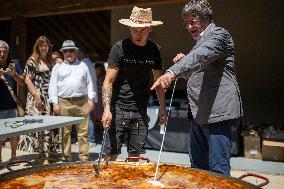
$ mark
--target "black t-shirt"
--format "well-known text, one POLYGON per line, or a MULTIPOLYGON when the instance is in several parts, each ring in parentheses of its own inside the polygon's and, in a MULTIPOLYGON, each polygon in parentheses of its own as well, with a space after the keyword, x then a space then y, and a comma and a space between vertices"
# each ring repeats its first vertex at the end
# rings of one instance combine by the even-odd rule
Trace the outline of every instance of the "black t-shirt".
POLYGON ((159 47, 154 43, 148 40, 145 46, 138 46, 132 43, 131 39, 126 39, 116 43, 112 48, 108 60, 108 64, 117 66, 119 70, 118 74, 113 86, 112 106, 114 105, 122 109, 131 110, 136 110, 143 109, 147 108, 147 104, 149 91, 149 80, 153 70, 162 70, 162 65, 160 51, 159 47))

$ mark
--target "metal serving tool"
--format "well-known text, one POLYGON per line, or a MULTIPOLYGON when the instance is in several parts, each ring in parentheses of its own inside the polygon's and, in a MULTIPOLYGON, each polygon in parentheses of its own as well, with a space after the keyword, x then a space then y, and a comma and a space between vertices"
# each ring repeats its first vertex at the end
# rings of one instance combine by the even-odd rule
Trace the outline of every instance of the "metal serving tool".
POLYGON ((94 163, 93 166, 94 170, 97 176, 99 176, 100 168, 100 164, 102 157, 102 152, 103 154, 105 144, 106 138, 108 131, 109 128, 105 128, 103 133, 103 137, 101 151, 99 155, 99 157, 97 163, 98 164, 94 163))
POLYGON ((153 181, 147 181, 150 183, 156 186, 158 186, 162 188, 164 188, 164 186, 161 182, 157 180, 157 175, 159 168, 160 160, 163 147, 166 131, 166 129, 168 121, 169 116, 171 109, 173 98, 176 86, 177 80, 175 80, 171 97, 169 107, 167 114, 167 119, 165 124, 164 125, 164 131, 162 140, 159 154, 156 168, 154 179, 153 181))

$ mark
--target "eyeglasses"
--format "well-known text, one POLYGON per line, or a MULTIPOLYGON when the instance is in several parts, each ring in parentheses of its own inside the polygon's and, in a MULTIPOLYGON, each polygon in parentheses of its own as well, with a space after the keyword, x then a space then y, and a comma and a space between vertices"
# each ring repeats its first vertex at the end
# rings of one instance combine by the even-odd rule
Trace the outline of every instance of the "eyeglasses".
POLYGON ((72 53, 76 51, 73 49, 68 49, 64 50, 61 52, 65 53, 69 52, 72 53))
POLYGON ((186 27, 190 26, 188 25, 195 26, 197 25, 200 24, 200 20, 199 19, 195 19, 189 20, 191 19, 187 20, 184 20, 185 27, 186 27))
POLYGON ((8 51, 5 49, 1 50, 0 51, 0 55, 3 54, 3 55, 8 54, 8 51))

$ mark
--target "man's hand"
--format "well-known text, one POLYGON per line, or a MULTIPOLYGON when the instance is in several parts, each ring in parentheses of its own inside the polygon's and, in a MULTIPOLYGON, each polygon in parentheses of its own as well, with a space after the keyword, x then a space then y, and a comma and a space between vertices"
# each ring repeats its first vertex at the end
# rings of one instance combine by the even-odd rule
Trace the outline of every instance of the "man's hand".
POLYGON ((164 90, 169 88, 171 84, 172 81, 175 80, 175 75, 169 72, 166 72, 165 74, 158 78, 154 84, 152 85, 151 90, 153 90, 158 86, 160 85, 164 90))
POLYGON ((61 109, 60 111, 60 107, 57 103, 57 105, 54 104, 53 108, 53 112, 57 115, 58 115, 62 114, 60 113, 61 109))
POLYGON ((175 58, 173 58, 173 62, 176 63, 182 59, 182 58, 186 56, 182 53, 178 53, 180 54, 177 54, 175 58))
POLYGON ((106 128, 110 127, 112 120, 112 115, 110 111, 105 109, 103 113, 102 119, 103 127, 106 128))
POLYGON ((94 108, 94 101, 92 100, 88 100, 88 112, 91 112, 94 108))
POLYGON ((11 76, 14 77, 17 75, 16 71, 14 67, 14 65, 13 67, 10 63, 11 67, 10 65, 6 70, 6 73, 11 76))

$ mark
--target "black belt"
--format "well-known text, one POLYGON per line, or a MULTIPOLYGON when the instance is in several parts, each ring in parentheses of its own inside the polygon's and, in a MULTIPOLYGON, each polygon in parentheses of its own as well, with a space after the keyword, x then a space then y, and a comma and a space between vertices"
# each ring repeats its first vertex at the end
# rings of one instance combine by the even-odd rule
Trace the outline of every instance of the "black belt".
POLYGON ((85 96, 80 96, 78 97, 66 97, 68 98, 58 97, 61 99, 68 100, 72 100, 70 101, 75 100, 87 99, 87 97, 85 96))

